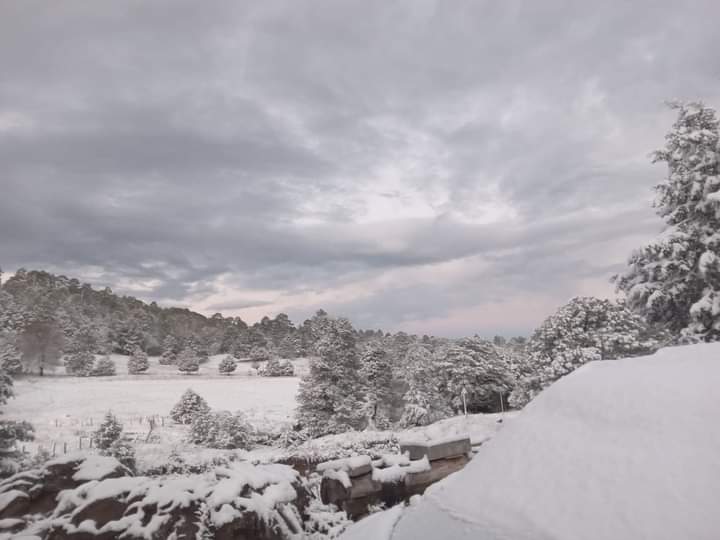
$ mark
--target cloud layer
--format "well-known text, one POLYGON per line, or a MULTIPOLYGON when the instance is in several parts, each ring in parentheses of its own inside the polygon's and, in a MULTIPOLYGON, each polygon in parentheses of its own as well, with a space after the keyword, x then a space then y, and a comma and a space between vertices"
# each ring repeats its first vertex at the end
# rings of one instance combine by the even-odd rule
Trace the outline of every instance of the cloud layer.
POLYGON ((282 310, 298 320, 319 308, 351 317, 358 325, 447 335, 527 333, 559 304, 576 294, 612 295, 608 277, 621 267, 630 250, 660 228, 651 208, 652 188, 665 172, 649 162, 648 153, 660 145, 673 117, 661 104, 672 97, 719 103, 720 39, 715 23, 720 7, 712 0, 692 2, 382 2, 38 2, 13 0, 0 4, 0 263, 8 271, 22 266, 53 269, 150 300, 243 316, 250 321, 282 310))

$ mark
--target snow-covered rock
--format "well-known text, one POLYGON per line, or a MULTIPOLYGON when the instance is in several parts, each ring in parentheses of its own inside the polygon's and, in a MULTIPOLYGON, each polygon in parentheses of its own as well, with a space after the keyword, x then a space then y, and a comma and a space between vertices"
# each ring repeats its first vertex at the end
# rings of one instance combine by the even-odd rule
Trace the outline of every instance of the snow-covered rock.
POLYGON ((13 538, 18 534, 56 539, 85 539, 110 540, 114 538, 141 539, 194 538, 199 535, 220 539, 249 538, 272 540, 285 539, 302 532, 309 494, 301 482, 298 473, 288 466, 279 464, 257 465, 241 462, 203 474, 156 477, 134 477, 113 458, 92 456, 87 458, 65 458, 50 462, 42 469, 20 474, 0 483, 0 539, 13 538))
POLYGON ((429 488, 418 504, 405 508, 400 517, 396 508, 387 519, 375 516, 350 528, 344 538, 365 538, 403 540, 446 538, 461 539, 565 540, 706 539, 718 539, 720 520, 717 504, 720 493, 720 391, 720 343, 662 349, 653 356, 589 363, 546 389, 491 441, 484 445, 466 468, 429 488))

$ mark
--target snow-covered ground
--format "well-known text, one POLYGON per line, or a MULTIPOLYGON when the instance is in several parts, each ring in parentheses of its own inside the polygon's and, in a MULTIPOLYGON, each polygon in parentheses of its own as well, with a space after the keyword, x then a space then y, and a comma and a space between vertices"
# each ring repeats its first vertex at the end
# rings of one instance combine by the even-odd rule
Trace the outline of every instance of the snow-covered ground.
MULTIPOLYGON (((187 428, 174 425, 167 417, 172 407, 187 388, 191 388, 204 397, 212 408, 243 412, 253 425, 261 429, 279 429, 290 424, 296 404, 295 399, 299 382, 299 377, 258 377, 248 363, 240 363, 236 372, 229 376, 219 375, 217 365, 223 356, 211 357, 209 362, 201 365, 199 373, 194 375, 179 374, 175 367, 158 365, 157 358, 150 358, 150 369, 145 374, 127 375, 127 356, 112 355, 117 367, 118 375, 111 377, 81 377, 53 376, 21 378, 15 382, 15 397, 9 401, 3 412, 6 418, 29 420, 36 428, 36 442, 25 444, 27 452, 36 452, 39 447, 51 449, 54 443, 58 455, 66 449, 77 450, 81 443, 87 449, 90 434, 97 426, 106 411, 111 410, 122 422, 126 431, 140 440, 137 448, 140 460, 155 455, 160 459, 167 455, 170 447, 183 446, 187 428), (159 424, 154 432, 158 438, 155 444, 142 444, 149 429, 147 418, 151 416, 166 417, 164 424, 159 424)), ((297 363, 300 372, 307 362, 300 360, 297 363)))
MULTIPOLYGON (((178 373, 175 367, 159 365, 157 358, 151 358, 148 372, 138 375, 127 375, 127 356, 113 355, 119 375, 111 377, 71 377, 57 374, 52 376, 22 378, 15 382, 16 397, 10 400, 4 410, 6 418, 29 420, 36 428, 36 441, 22 445, 31 455, 41 448, 51 451, 54 445, 56 455, 81 452, 88 453, 90 436, 97 427, 106 411, 111 410, 123 424, 125 431, 134 440, 139 468, 146 470, 166 463, 169 454, 174 451, 182 455, 188 463, 204 463, 218 455, 236 454, 245 459, 261 462, 287 457, 288 451, 274 447, 261 447, 248 451, 227 451, 199 448, 186 442, 188 428, 173 423, 169 418, 169 411, 187 388, 191 388, 204 397, 212 408, 242 412, 256 429, 268 432, 278 432, 290 426, 294 415, 299 377, 261 377, 256 375, 249 362, 239 362, 237 371, 231 376, 220 375, 216 367, 225 355, 215 356, 201 366, 198 375, 185 375, 178 373), (146 442, 151 415, 159 420, 150 440, 146 442)), ((489 439, 516 413, 510 412, 503 415, 473 415, 450 418, 425 427, 401 431, 366 431, 327 436, 309 441, 290 451, 293 456, 301 455, 314 460, 323 460, 366 452, 368 448, 396 448, 399 439, 427 440, 469 435, 476 446, 489 439)), ((307 359, 293 360, 297 373, 302 373, 307 367, 307 359)))
POLYGON ((418 503, 384 516, 375 516, 350 528, 345 537, 403 540, 435 539, 592 540, 679 539, 708 540, 720 538, 720 421, 720 343, 662 349, 653 356, 589 363, 546 389, 481 450, 466 468, 430 488, 418 503))

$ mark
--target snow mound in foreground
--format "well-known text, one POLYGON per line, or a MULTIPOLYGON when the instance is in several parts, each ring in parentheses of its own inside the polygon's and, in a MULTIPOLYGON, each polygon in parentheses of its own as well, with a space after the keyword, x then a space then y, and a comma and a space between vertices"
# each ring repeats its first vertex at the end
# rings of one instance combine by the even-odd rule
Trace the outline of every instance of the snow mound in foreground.
POLYGON ((720 420, 720 343, 667 348, 651 356, 613 361, 591 362, 554 384, 535 399, 491 441, 485 445, 466 468, 431 487, 418 505, 407 508, 387 538, 406 540, 446 538, 459 539, 558 540, 717 539, 720 532, 720 420))

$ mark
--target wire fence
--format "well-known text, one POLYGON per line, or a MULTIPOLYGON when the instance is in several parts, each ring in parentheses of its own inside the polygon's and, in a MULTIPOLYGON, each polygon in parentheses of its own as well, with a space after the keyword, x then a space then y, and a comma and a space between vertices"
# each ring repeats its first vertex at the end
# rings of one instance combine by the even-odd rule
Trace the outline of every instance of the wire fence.
MULTIPOLYGON (((55 457, 72 453, 85 451, 90 452, 95 448, 94 433, 102 423, 102 419, 90 417, 80 418, 66 418, 53 418, 52 425, 56 428, 74 428, 75 432, 72 437, 65 436, 37 442, 16 443, 16 450, 24 454, 35 455, 47 452, 51 457, 55 457)), ((131 416, 118 418, 123 425, 123 434, 134 444, 150 442, 151 436, 159 430, 173 423, 169 416, 162 415, 151 415, 147 416, 131 416)))

